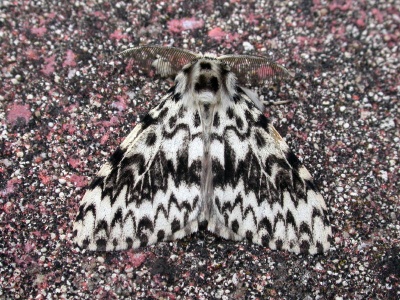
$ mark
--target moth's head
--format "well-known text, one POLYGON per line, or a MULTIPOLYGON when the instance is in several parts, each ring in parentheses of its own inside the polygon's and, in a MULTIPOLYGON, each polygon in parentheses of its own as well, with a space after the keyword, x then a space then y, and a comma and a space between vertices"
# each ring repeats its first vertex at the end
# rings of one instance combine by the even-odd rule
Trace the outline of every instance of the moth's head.
POLYGON ((214 57, 205 56, 194 60, 190 63, 184 66, 176 78, 176 83, 185 82, 185 90, 194 93, 210 92, 216 94, 222 90, 224 91, 233 86, 236 80, 236 76, 231 72, 229 66, 214 57))

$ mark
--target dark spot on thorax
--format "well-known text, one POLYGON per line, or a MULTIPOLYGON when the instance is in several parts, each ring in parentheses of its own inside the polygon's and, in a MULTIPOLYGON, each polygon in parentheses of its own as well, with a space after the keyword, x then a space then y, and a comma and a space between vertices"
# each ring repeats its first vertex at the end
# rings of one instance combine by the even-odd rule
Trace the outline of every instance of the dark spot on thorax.
POLYGON ((210 80, 209 85, 211 90, 215 93, 218 91, 219 87, 219 83, 217 78, 216 77, 212 77, 210 80))
POLYGON ((200 64, 200 68, 203 70, 211 70, 212 68, 210 63, 208 62, 201 62, 200 64))
POLYGON ((192 71, 193 64, 191 64, 191 65, 187 67, 182 69, 183 73, 187 75, 192 71))
POLYGON ((215 93, 219 90, 219 83, 217 77, 213 76, 210 77, 205 75, 206 74, 200 74, 198 78, 196 84, 195 82, 195 87, 194 87, 196 92, 207 91, 211 91, 215 93))

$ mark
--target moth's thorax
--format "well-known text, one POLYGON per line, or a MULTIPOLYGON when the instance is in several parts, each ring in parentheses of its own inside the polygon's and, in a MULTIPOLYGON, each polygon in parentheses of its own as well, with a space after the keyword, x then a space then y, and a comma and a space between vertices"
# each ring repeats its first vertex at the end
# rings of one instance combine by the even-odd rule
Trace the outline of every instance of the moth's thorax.
POLYGON ((215 105, 221 103, 221 99, 232 99, 236 91, 236 77, 224 63, 215 58, 209 57, 202 57, 184 66, 181 72, 179 72, 175 80, 176 82, 176 92, 179 92, 182 96, 187 105, 196 104, 206 104, 215 105))

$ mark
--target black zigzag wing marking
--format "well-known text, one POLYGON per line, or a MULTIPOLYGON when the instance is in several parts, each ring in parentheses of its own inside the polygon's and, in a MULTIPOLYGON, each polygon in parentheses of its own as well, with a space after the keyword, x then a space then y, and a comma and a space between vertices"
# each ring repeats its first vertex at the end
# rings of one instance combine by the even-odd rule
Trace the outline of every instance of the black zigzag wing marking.
POLYGON ((314 254, 328 250, 330 246, 331 230, 327 217, 327 209, 323 198, 313 185, 311 175, 289 149, 287 145, 266 118, 244 94, 240 94, 240 100, 228 107, 226 112, 219 112, 219 127, 213 126, 210 153, 212 162, 214 195, 212 212, 207 229, 223 237, 236 240, 247 239, 255 243, 267 246, 273 249, 282 249, 297 253, 307 253, 314 254))
POLYGON ((197 230, 197 222, 201 206, 200 187, 203 151, 203 144, 200 125, 196 121, 196 113, 183 108, 181 103, 174 100, 171 92, 159 105, 150 111, 140 124, 136 126, 99 172, 83 198, 74 226, 75 241, 79 246, 93 250, 121 250, 149 245, 156 242, 180 238, 197 230))

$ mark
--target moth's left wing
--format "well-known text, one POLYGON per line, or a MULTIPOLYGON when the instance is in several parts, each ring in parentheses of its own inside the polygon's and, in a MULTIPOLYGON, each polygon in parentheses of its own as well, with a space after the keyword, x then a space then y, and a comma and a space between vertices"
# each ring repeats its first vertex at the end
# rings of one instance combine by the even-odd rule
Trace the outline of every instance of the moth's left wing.
POLYGON ((225 238, 237 240, 246 239, 258 244, 264 245, 274 249, 283 249, 297 253, 308 253, 313 254, 329 250, 330 244, 331 230, 327 216, 327 208, 323 198, 314 185, 310 174, 288 147, 269 121, 247 96, 242 90, 235 104, 227 105, 226 111, 217 111, 212 128, 210 151, 213 173, 213 196, 211 213, 208 226, 209 230, 225 238))
POLYGON ((195 111, 186 109, 182 105, 182 101, 176 101, 171 91, 134 129, 99 172, 83 198, 74 224, 75 242, 81 247, 91 250, 121 250, 149 245, 156 242, 180 238, 197 230, 199 216, 201 209, 200 187, 203 152, 200 118, 195 111))

